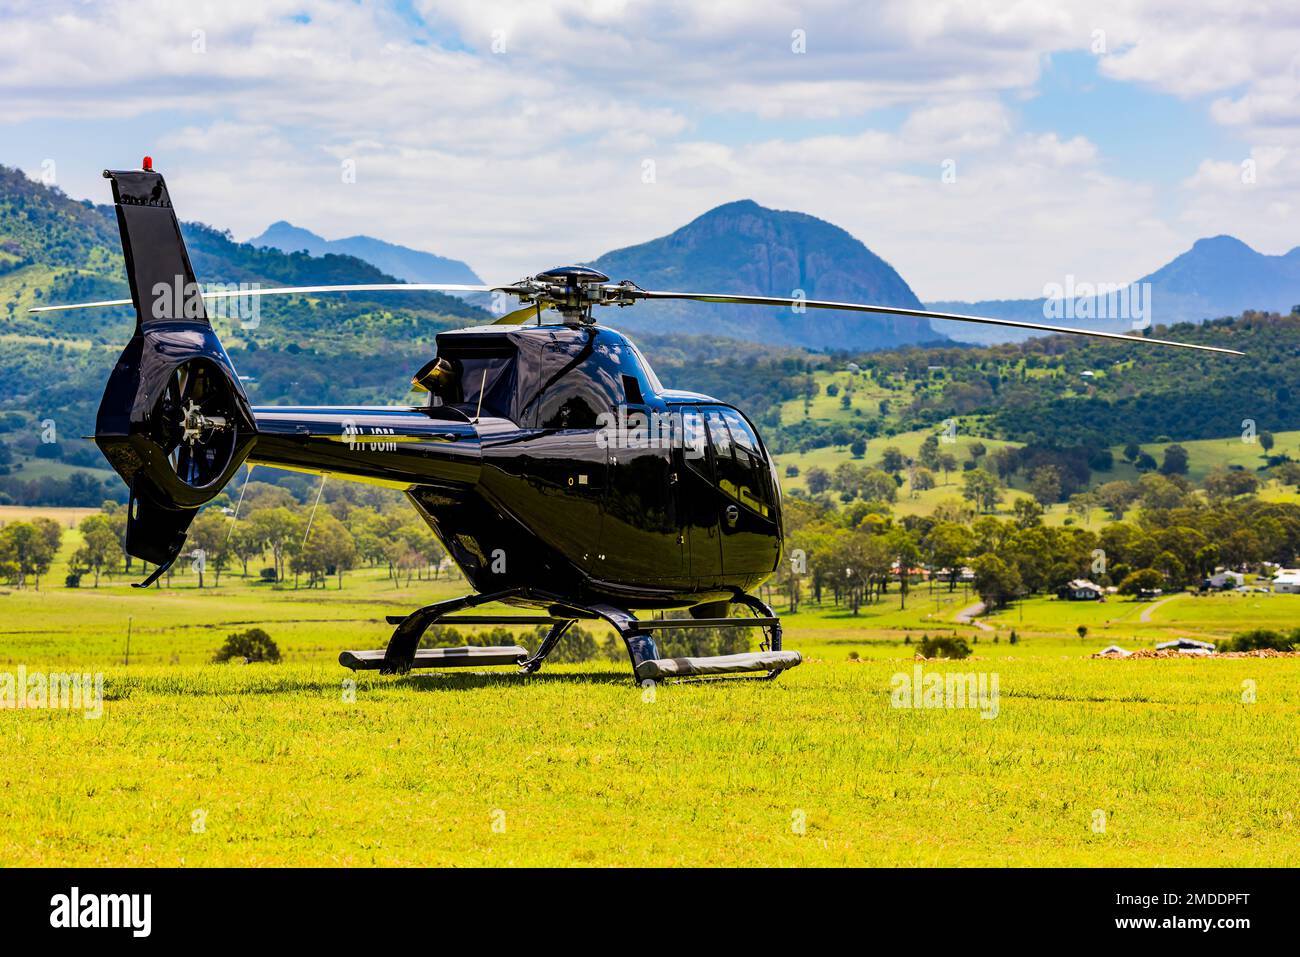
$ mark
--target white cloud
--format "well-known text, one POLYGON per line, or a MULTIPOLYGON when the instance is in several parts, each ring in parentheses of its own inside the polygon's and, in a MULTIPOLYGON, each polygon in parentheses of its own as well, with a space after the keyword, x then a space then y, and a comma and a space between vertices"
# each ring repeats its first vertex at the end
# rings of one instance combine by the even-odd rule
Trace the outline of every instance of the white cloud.
POLYGON ((238 0, 196 5, 149 0, 97 4, 0 1, 0 130, 44 119, 87 130, 74 156, 57 157, 68 190, 104 200, 98 169, 122 153, 124 138, 140 136, 166 172, 182 214, 249 236, 282 217, 332 237, 362 232, 465 259, 488 279, 505 279, 666 233, 718 203, 749 196, 769 206, 807 211, 845 227, 894 264, 923 297, 1031 296, 1069 272, 1092 281, 1124 281, 1159 265, 1209 227, 1281 243, 1300 171, 1295 112, 1299 17, 1254 5, 1241 10, 1213 2, 883 2, 870 7, 832 0, 725 2, 420 0, 415 23, 394 8, 332 0, 238 0), (1209 157, 1192 177, 1166 189, 1113 176, 1096 142, 1048 129, 1021 130, 1012 102, 1035 93, 1045 57, 1058 50, 1088 50, 1099 28, 1107 40, 1100 68, 1111 77, 1213 101, 1211 116, 1254 142, 1259 179, 1252 191, 1231 185, 1240 160, 1209 157), (356 161, 356 183, 343 182, 343 161, 356 161), (956 182, 942 182, 942 163, 955 161, 956 182), (806 54, 791 49, 795 30, 805 31, 806 54), (641 181, 646 159, 655 162, 656 183, 641 181))

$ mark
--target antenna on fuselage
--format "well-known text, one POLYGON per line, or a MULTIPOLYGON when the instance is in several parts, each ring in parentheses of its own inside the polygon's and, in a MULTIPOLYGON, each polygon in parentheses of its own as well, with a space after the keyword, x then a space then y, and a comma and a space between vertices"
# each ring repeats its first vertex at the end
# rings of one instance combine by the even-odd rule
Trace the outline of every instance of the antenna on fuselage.
POLYGON ((482 377, 475 418, 473 423, 477 424, 481 415, 481 411, 488 367, 485 363, 482 377))

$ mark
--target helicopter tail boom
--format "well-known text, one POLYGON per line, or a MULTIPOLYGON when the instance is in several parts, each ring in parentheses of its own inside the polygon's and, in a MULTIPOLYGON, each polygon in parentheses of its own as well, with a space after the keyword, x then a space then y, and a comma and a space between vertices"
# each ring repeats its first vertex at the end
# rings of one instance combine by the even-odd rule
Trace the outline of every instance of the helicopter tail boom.
POLYGON ((259 438, 249 458, 254 463, 316 474, 339 475, 355 481, 368 482, 404 490, 416 486, 456 489, 472 486, 478 481, 481 461, 479 434, 476 425, 456 416, 439 417, 437 409, 394 407, 274 407, 254 408, 259 438))

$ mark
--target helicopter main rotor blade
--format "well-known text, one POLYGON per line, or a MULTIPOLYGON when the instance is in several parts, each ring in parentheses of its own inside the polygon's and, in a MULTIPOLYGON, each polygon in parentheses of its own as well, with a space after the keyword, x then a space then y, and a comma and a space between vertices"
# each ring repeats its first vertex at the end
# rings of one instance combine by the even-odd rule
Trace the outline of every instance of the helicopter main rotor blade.
POLYGON ((651 291, 638 290, 635 298, 650 300, 679 300, 754 305, 792 306, 955 321, 1034 330, 1052 333, 1080 335, 1140 344, 1168 346, 1193 350, 1240 356, 1245 353, 1227 348, 1143 337, 1105 331, 1057 326, 1040 323, 918 310, 908 308, 828 301, 761 296, 651 291))
MULTIPOLYGON (((446 284, 392 283, 388 284, 354 284, 257 288, 200 292, 203 300, 211 300, 278 295, 299 295, 319 293, 378 292, 479 292, 510 291, 513 286, 498 286, 446 284)), ((100 307, 132 306, 132 299, 120 299, 29 308, 30 313, 38 313, 100 307)))

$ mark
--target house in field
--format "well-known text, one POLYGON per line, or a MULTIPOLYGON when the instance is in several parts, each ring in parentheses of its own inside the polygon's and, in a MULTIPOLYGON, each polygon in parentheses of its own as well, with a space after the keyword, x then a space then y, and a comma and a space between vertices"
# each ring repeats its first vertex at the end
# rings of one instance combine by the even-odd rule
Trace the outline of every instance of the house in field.
POLYGON ((1281 569, 1272 581, 1272 588, 1275 593, 1300 594, 1300 569, 1281 569))
POLYGON ((1131 652, 1117 645, 1109 645, 1097 654, 1098 656, 1105 657, 1126 657, 1131 656, 1131 652))
POLYGON ((1244 575, 1228 570, 1222 570, 1207 578, 1202 581, 1202 589, 1225 591, 1244 585, 1244 575))
POLYGON ((1075 579, 1058 589, 1058 598, 1073 601, 1103 601, 1105 596, 1105 588, 1085 579, 1075 579))
POLYGON ((1155 650, 1175 650, 1187 654, 1212 654, 1216 651, 1213 643, 1183 637, 1158 644, 1155 650))

